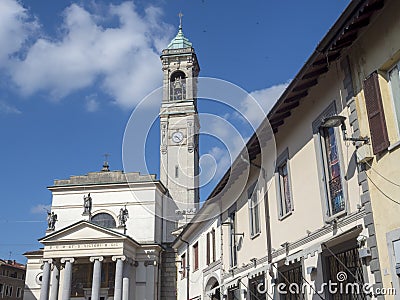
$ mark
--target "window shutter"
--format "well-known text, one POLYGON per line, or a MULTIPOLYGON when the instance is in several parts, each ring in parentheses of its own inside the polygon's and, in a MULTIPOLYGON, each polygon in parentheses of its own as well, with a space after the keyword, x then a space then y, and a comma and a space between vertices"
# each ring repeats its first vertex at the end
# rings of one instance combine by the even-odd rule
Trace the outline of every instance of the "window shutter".
POLYGON ((387 131, 385 118, 382 101, 379 85, 378 77, 378 73, 375 71, 364 80, 364 93, 369 124, 372 144, 374 154, 377 154, 389 147, 389 141, 387 131))

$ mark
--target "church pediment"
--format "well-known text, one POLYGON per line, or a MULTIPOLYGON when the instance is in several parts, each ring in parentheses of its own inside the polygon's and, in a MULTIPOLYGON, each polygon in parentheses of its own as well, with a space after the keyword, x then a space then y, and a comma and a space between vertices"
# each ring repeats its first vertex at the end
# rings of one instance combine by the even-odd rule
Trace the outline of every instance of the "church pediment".
POLYGON ((126 240, 130 240, 134 243, 137 244, 137 243, 125 235, 117 232, 97 225, 86 221, 80 221, 44 237, 38 240, 45 245, 48 244, 61 243, 72 242, 95 241, 118 241, 122 242, 126 240))

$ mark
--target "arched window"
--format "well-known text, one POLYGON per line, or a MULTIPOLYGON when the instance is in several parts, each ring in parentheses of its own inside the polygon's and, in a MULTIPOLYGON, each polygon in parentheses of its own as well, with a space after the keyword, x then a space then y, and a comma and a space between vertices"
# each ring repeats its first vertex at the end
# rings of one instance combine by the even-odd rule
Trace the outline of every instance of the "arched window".
POLYGON ((171 75, 170 86, 170 99, 173 100, 181 100, 186 98, 186 81, 185 74, 181 71, 176 71, 171 75))
POLYGON ((95 215, 91 218, 91 222, 97 225, 108 228, 114 228, 116 227, 116 223, 115 220, 110 214, 106 213, 100 213, 95 215))

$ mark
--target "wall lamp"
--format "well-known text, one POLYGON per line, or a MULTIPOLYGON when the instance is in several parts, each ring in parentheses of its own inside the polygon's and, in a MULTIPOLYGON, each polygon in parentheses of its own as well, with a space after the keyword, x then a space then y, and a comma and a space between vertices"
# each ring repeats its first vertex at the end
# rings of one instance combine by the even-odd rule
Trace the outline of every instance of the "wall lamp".
POLYGON ((346 126, 344 120, 345 122, 346 117, 337 115, 332 115, 334 116, 327 117, 322 119, 321 127, 330 128, 338 127, 340 126, 343 133, 343 140, 345 141, 358 142, 362 142, 365 144, 369 142, 369 138, 367 137, 347 137, 347 131, 346 126))
MULTIPOLYGON (((242 233, 232 233, 230 234, 236 236, 240 236, 244 237, 244 232, 242 233)), ((224 222, 220 224, 223 225, 227 225, 231 226, 235 225, 231 222, 224 222)))

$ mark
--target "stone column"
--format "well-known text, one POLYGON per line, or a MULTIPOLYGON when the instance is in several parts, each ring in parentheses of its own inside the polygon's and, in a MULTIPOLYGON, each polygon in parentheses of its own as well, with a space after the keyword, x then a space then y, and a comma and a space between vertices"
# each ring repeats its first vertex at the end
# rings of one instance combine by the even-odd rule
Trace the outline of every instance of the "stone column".
POLYGON ((72 265, 75 261, 74 258, 62 258, 60 263, 65 263, 63 274, 64 276, 63 280, 62 293, 62 300, 68 300, 70 299, 71 291, 72 271, 72 265))
POLYGON ((124 267, 124 262, 127 258, 124 256, 113 256, 111 260, 116 261, 115 278, 114 296, 114 300, 122 300, 123 277, 124 267))
POLYGON ((128 300, 129 298, 129 289, 130 281, 129 277, 124 276, 122 284, 122 300, 128 300))
POLYGON ((50 276, 52 259, 45 259, 41 262, 43 262, 43 266, 42 281, 40 293, 40 300, 48 300, 49 298, 49 292, 50 276))
POLYGON ((100 300, 101 277, 101 264, 104 259, 101 255, 97 257, 92 257, 91 256, 90 261, 94 263, 93 269, 93 273, 92 286, 91 300, 100 300))
POLYGON ((52 300, 56 300, 58 299, 59 285, 59 279, 60 273, 59 264, 53 263, 53 268, 51 282, 51 288, 50 299, 52 300))
POLYGON ((132 276, 134 275, 132 271, 132 267, 133 261, 131 258, 126 258, 123 274, 122 285, 122 300, 127 300, 132 299, 132 296, 134 292, 133 288, 134 286, 134 282, 132 282, 132 276))

